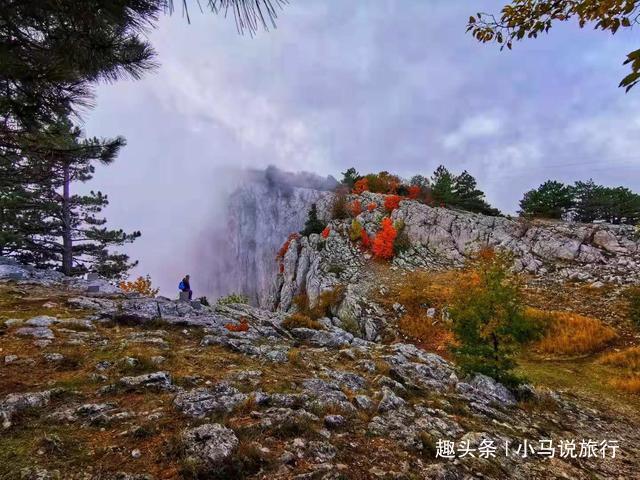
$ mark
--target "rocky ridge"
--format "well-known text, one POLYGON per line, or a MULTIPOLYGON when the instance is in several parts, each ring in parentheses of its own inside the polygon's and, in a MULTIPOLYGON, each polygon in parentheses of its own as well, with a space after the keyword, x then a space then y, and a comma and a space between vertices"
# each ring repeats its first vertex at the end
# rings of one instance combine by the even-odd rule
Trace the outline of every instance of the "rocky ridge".
MULTIPOLYGON (((640 240, 634 227, 621 225, 567 223, 494 217, 443 208, 435 208, 416 201, 404 200, 390 215, 393 222, 403 225, 408 248, 394 258, 392 268, 411 270, 416 268, 439 269, 458 268, 475 251, 485 245, 513 252, 516 270, 533 275, 550 282, 581 281, 597 287, 607 284, 619 285, 640 283, 640 240)), ((291 311, 294 296, 304 293, 313 305, 322 293, 341 285, 347 289, 344 300, 335 311, 336 317, 346 324, 358 323, 358 329, 368 340, 375 340, 384 324, 381 320, 382 313, 371 297, 378 293, 377 277, 371 271, 371 255, 363 251, 349 239, 350 219, 329 221, 330 235, 325 239, 316 234, 291 241, 283 260, 283 268, 277 283, 276 306, 279 311, 291 311)), ((378 231, 381 218, 388 214, 384 208, 385 195, 365 192, 361 195, 349 195, 349 202, 359 200, 363 210, 356 218, 372 239, 378 231), (371 211, 366 207, 375 204, 371 211)))

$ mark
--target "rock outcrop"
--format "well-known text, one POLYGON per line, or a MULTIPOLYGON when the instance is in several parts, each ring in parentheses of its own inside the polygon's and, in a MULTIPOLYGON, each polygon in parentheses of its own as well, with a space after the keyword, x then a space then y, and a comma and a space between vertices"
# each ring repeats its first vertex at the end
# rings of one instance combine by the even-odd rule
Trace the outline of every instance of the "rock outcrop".
MULTIPOLYGON (((508 250, 514 254, 516 270, 556 280, 573 280, 619 284, 640 283, 640 240, 634 226, 538 221, 489 216, 442 208, 434 208, 415 201, 405 200, 392 212, 391 217, 396 224, 401 224, 408 243, 407 249, 394 259, 393 264, 397 267, 408 269, 419 267, 434 269, 460 267, 472 253, 485 246, 508 250)), ((322 292, 330 290, 338 284, 347 285, 347 298, 341 309, 341 318, 367 316, 358 301, 356 291, 364 292, 370 255, 360 250, 348 237, 352 219, 331 221, 329 225, 331 232, 326 240, 317 235, 292 241, 284 258, 282 271, 279 277, 276 301, 279 310, 290 310, 292 297, 305 292, 312 305, 322 292)), ((359 200, 364 208, 356 219, 373 239, 378 230, 381 218, 389 213, 384 210, 384 195, 366 192, 359 196, 351 196, 349 201, 359 200), (377 205, 370 211, 366 208, 369 204, 377 205)), ((378 312, 372 311, 368 313, 375 317, 378 312)))

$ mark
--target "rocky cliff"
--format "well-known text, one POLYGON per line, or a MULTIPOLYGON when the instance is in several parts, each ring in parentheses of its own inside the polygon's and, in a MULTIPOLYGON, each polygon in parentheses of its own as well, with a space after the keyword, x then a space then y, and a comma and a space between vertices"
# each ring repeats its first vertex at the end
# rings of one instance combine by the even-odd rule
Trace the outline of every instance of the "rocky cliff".
POLYGON ((249 296, 253 304, 271 308, 274 301, 277 271, 276 254, 289 233, 296 232, 303 228, 311 203, 318 203, 322 215, 326 216, 328 200, 331 196, 330 189, 335 186, 335 180, 329 178, 325 179, 309 174, 289 174, 272 169, 251 172, 240 187, 231 194, 228 200, 226 220, 211 234, 209 251, 210 263, 205 263, 199 276, 207 278, 207 290, 217 296, 238 292, 249 296))

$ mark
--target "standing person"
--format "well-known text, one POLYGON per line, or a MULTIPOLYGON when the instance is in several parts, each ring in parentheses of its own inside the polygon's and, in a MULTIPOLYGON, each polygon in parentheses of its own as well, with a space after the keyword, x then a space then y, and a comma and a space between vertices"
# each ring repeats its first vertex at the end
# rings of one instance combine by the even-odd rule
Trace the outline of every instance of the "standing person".
POLYGON ((188 273, 182 280, 179 285, 179 290, 190 293, 189 294, 189 300, 193 299, 192 298, 192 293, 193 293, 190 286, 190 276, 188 273))

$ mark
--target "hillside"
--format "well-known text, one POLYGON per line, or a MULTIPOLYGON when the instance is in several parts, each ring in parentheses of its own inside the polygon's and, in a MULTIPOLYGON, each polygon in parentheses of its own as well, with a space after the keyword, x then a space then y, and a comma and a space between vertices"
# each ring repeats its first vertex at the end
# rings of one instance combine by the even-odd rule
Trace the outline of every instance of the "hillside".
MULTIPOLYGON (((204 306, 199 303, 125 294, 101 280, 89 281, 24 267, 4 258, 0 264, 0 355, 0 412, 3 434, 0 438, 0 479, 341 478, 524 478, 633 478, 639 468, 637 396, 612 389, 606 381, 616 375, 616 365, 598 363, 601 354, 638 344, 635 332, 620 312, 622 284, 637 279, 638 243, 625 227, 529 223, 429 207, 414 201, 402 201, 390 216, 403 221, 409 245, 390 262, 375 260, 367 249, 348 237, 354 218, 330 221, 326 234, 292 238, 275 268, 276 306, 272 311, 239 304, 204 306), (596 331, 616 330, 597 352, 577 355, 546 354, 532 347, 520 358, 521 369, 532 383, 513 391, 483 375, 464 376, 448 358, 446 305, 424 303, 411 288, 425 281, 439 291, 456 280, 457 269, 476 242, 511 248, 527 276, 526 302, 540 310, 564 310, 598 317, 596 331), (576 452, 548 459, 543 447, 549 439, 556 445, 574 439, 576 452), (471 454, 442 459, 444 441, 467 446, 471 454), (291 313, 309 307, 318 319, 298 325, 291 313), (406 321, 413 308, 421 313, 419 323, 406 321)), ((385 197, 364 192, 358 199, 364 208, 356 217, 373 237, 378 228, 385 197)), ((331 214, 329 202, 320 209, 325 218, 331 214)))

